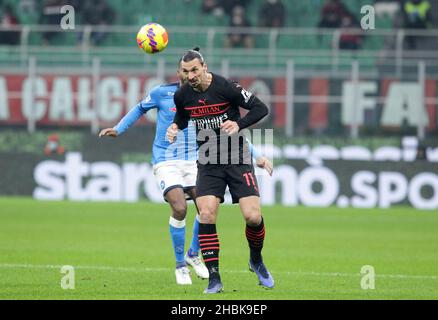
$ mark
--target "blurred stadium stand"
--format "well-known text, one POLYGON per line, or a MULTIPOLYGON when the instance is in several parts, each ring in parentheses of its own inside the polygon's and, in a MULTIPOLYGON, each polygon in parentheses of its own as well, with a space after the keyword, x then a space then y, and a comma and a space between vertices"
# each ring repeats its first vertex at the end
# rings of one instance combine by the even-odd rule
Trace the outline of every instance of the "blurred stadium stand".
MULTIPOLYGON (((398 52, 404 49, 403 40, 406 35, 404 31, 393 29, 393 18, 388 14, 376 14, 376 29, 365 33, 363 45, 359 52, 340 52, 336 43, 339 39, 339 29, 316 29, 320 17, 319 13, 323 0, 299 1, 284 1, 287 12, 285 28, 279 29, 266 29, 254 27, 244 31, 252 34, 255 39, 255 48, 248 52, 243 53, 235 48, 232 52, 224 48, 224 38, 229 31, 227 14, 219 16, 211 14, 203 14, 201 10, 202 0, 178 0, 160 1, 152 0, 134 1, 108 0, 108 4, 113 8, 116 14, 112 26, 94 26, 95 29, 107 30, 108 34, 98 48, 90 47, 89 35, 94 30, 81 25, 81 12, 83 4, 76 14, 76 27, 74 31, 63 30, 57 25, 34 25, 45 21, 42 14, 43 8, 37 8, 39 15, 32 11, 22 9, 22 1, 4 1, 14 6, 20 25, 12 28, 20 32, 20 47, 2 47, 1 56, 3 64, 10 64, 8 58, 17 59, 15 53, 19 53, 22 59, 26 59, 30 53, 43 61, 49 56, 50 63, 57 63, 57 59, 69 59, 73 61, 78 59, 78 53, 99 55, 109 63, 135 63, 136 59, 132 59, 132 55, 138 54, 132 43, 139 26, 149 21, 156 21, 166 26, 170 34, 170 44, 165 57, 169 62, 176 61, 181 52, 191 46, 198 45, 211 55, 210 60, 219 57, 236 59, 243 54, 244 58, 236 63, 247 63, 251 69, 255 66, 266 68, 266 61, 275 66, 283 65, 286 59, 293 57, 297 65, 307 66, 314 61, 331 63, 335 60, 336 65, 350 64, 352 58, 358 58, 361 64, 372 67, 383 54, 418 58, 433 58, 437 56, 428 52, 428 45, 412 53, 398 52), (40 48, 43 44, 43 33, 51 30, 56 33, 48 48, 40 48), (83 42, 79 41, 79 33, 84 33, 83 42), (58 52, 60 57, 53 58, 52 52, 58 52)), ((246 9, 247 16, 253 26, 258 26, 258 11, 263 1, 252 0, 246 9)), ((359 20, 361 6, 370 4, 370 0, 344 0, 345 5, 359 20)), ((425 44, 438 42, 438 30, 419 32, 432 38, 425 44)), ((0 28, 4 33, 8 26, 0 28)))

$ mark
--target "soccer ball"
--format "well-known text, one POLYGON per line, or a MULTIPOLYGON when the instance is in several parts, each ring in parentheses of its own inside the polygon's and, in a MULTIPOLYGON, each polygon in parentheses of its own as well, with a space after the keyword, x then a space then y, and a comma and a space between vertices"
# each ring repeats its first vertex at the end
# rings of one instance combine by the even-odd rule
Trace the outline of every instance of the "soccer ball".
POLYGON ((167 32, 165 28, 159 24, 155 23, 148 23, 141 28, 137 34, 137 43, 140 49, 141 49, 145 52, 150 54, 154 54, 160 52, 166 48, 168 43, 168 36, 167 32))

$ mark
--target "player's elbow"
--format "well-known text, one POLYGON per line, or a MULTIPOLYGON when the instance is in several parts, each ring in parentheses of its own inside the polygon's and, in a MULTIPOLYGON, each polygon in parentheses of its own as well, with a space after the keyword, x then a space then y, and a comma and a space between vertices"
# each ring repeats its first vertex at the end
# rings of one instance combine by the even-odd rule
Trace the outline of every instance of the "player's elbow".
POLYGON ((260 118, 262 119, 267 116, 269 112, 269 108, 264 104, 263 104, 261 112, 262 117, 260 118))
POLYGON ((257 107, 257 122, 261 121, 263 119, 267 116, 269 112, 269 108, 263 103, 259 103, 257 107))

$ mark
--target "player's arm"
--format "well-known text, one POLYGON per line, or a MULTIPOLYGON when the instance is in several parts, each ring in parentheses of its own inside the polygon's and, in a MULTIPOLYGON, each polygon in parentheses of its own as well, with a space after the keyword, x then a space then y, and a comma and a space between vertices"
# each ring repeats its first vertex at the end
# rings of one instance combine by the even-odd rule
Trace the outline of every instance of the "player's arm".
POLYGON ((251 156, 256 161, 256 165, 261 168, 267 170, 268 174, 272 176, 273 170, 273 166, 272 162, 259 151, 254 146, 248 139, 245 140, 247 140, 251 156))
POLYGON ((99 134, 99 137, 106 136, 116 137, 124 132, 136 122, 146 111, 142 108, 141 109, 140 103, 137 105, 128 112, 120 121, 117 125, 112 128, 106 128, 101 130, 99 134))
POLYGON ((117 125, 112 128, 106 128, 100 131, 99 137, 106 136, 116 137, 120 135, 126 131, 143 115, 149 110, 157 107, 157 102, 156 95, 157 87, 150 92, 150 93, 145 99, 141 101, 135 106, 121 119, 117 125))
POLYGON ((174 101, 176 108, 176 113, 173 122, 168 128, 166 134, 166 138, 167 138, 169 142, 173 143, 175 140, 179 130, 182 130, 188 127, 188 123, 190 119, 189 115, 186 113, 183 105, 180 91, 179 90, 175 92, 174 97, 174 101))
POLYGON ((236 83, 232 82, 228 82, 229 86, 226 91, 229 98, 233 103, 235 105, 241 106, 241 107, 250 111, 247 114, 236 122, 229 120, 223 123, 221 128, 229 134, 233 134, 243 129, 255 124, 267 115, 269 111, 268 107, 259 99, 250 92, 246 91, 243 87, 236 83))

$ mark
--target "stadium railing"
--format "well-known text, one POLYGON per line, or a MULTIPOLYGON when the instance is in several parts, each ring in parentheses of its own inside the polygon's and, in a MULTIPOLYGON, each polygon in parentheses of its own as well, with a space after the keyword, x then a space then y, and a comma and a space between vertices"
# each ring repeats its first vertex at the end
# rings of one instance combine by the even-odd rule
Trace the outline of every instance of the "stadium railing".
MULTIPOLYGON (((332 70, 339 70, 346 60, 359 59, 361 63, 373 68, 383 59, 394 60, 398 76, 402 74, 404 62, 426 60, 429 65, 438 65, 438 30, 384 30, 296 28, 246 28, 167 26, 170 41, 163 57, 170 61, 176 61, 184 51, 196 45, 200 46, 211 64, 221 64, 223 59, 235 60, 243 69, 264 68, 281 69, 286 61, 293 57, 297 66, 309 69, 309 64, 330 64, 332 70), (224 48, 224 39, 231 33, 252 35, 255 40, 255 48, 224 48), (339 45, 343 34, 358 35, 364 38, 359 50, 342 50, 339 45), (417 43, 417 50, 407 49, 407 40, 413 37, 417 43)), ((135 35, 138 30, 137 26, 77 26, 72 30, 65 30, 53 25, 22 25, 24 26, 0 27, 0 36, 5 32, 16 32, 20 37, 20 43, 14 46, 0 45, 0 54, 4 60, 10 59, 11 63, 25 63, 30 55, 37 55, 40 63, 61 64, 66 60, 87 64, 95 56, 101 57, 103 63, 135 67, 140 61, 151 62, 154 56, 143 55, 143 59, 131 59, 140 53, 136 46, 135 35), (100 46, 94 46, 91 40, 94 32, 106 32, 106 38, 100 46), (46 33, 53 33, 51 45, 43 45, 42 39, 46 33)))

